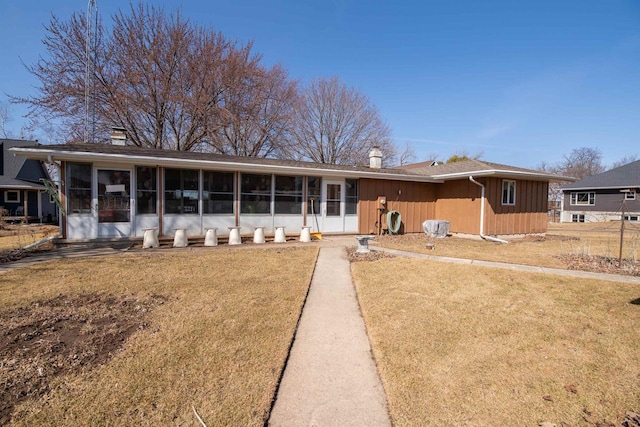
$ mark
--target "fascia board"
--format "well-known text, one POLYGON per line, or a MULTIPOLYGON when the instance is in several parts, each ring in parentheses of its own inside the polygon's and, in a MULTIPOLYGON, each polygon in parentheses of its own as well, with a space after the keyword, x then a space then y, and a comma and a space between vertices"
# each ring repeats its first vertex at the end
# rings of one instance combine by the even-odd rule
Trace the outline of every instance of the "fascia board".
POLYGON ((478 170, 480 171, 463 172, 444 174, 432 175, 433 178, 445 180, 467 178, 470 176, 479 177, 494 176, 498 176, 506 178, 525 178, 548 181, 564 181, 565 179, 568 181, 576 181, 572 178, 566 177, 551 176, 547 174, 538 174, 527 172, 503 170, 478 170))
POLYGON ((279 173, 315 176, 350 178, 364 178, 437 183, 444 182, 429 176, 388 174, 376 172, 356 171, 316 168, 308 168, 295 166, 265 165, 249 163, 182 159, 161 158, 150 156, 133 156, 118 154, 91 153, 83 152, 20 148, 10 150, 31 158, 46 161, 57 160, 87 162, 116 162, 120 164, 135 165, 152 165, 166 167, 214 168, 223 171, 236 171, 258 173, 279 173))

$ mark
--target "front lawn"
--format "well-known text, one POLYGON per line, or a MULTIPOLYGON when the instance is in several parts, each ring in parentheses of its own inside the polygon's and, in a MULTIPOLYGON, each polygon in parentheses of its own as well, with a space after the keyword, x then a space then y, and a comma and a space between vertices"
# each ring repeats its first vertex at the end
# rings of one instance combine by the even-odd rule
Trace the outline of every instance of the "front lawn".
MULTIPOLYGON (((545 236, 533 236, 509 239, 509 244, 496 243, 492 241, 451 236, 443 239, 430 238, 423 233, 377 236, 372 244, 399 250, 442 256, 558 268, 585 269, 591 264, 605 261, 617 265, 620 245, 620 222, 613 222, 599 223, 562 223, 549 224, 549 229, 545 236), (433 244, 434 248, 427 247, 427 243, 433 244)), ((640 226, 636 223, 627 223, 623 245, 623 253, 625 274, 640 274, 640 226)), ((601 267, 595 270, 607 270, 601 267)))
POLYGON ((620 425, 627 411, 640 412, 640 327, 640 289, 639 285, 570 278, 398 257, 352 263, 354 280, 373 350, 388 400, 392 420, 396 426, 519 425, 526 426, 549 425, 620 425))
POLYGON ((302 248, 254 249, 218 248, 210 250, 140 253, 98 258, 58 260, 12 271, 0 276, 0 318, 4 335, 0 371, 3 386, 0 425, 11 417, 16 425, 197 425, 194 409, 208 425, 264 425, 310 281, 318 248, 302 248))

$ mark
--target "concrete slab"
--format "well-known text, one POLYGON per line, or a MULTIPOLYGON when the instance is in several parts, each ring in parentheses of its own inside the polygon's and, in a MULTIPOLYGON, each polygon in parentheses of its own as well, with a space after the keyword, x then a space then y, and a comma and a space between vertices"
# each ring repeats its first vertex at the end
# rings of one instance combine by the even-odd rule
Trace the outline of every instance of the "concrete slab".
POLYGON ((309 293, 290 355, 269 421, 270 426, 391 426, 385 396, 372 355, 364 323, 357 301, 345 247, 321 247, 309 293))

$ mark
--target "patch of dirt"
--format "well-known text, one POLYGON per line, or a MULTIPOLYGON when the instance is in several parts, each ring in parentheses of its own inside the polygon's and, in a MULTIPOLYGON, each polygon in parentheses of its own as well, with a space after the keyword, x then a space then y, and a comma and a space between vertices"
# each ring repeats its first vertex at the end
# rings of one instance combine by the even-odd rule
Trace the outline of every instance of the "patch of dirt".
POLYGON ((601 273, 620 274, 634 276, 640 276, 640 263, 627 259, 623 259, 621 266, 618 258, 607 257, 603 256, 564 255, 559 257, 567 265, 567 269, 601 273))
POLYGON ((58 376, 92 368, 108 361, 122 346, 126 339, 135 332, 148 326, 146 319, 153 308, 168 301, 166 297, 159 295, 147 297, 117 296, 88 293, 73 296, 61 295, 50 300, 34 302, 28 306, 0 313, 0 414, 0 425, 6 425, 10 420, 15 406, 26 400, 39 398, 48 392, 52 380, 58 376))
POLYGON ((51 251, 54 247, 53 243, 48 242, 29 249, 23 249, 23 248, 0 252, 0 264, 10 262, 17 261, 27 257, 45 252, 51 251))
POLYGON ((392 258, 395 256, 385 252, 376 250, 372 250, 367 253, 357 253, 357 247, 348 247, 347 252, 348 258, 350 262, 374 261, 376 260, 386 258, 392 258))

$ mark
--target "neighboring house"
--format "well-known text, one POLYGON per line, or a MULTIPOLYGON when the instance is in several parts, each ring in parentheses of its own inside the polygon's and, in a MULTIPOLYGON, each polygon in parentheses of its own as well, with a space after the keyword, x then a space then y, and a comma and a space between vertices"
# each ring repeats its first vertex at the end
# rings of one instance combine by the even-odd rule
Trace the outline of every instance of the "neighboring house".
POLYGON ((640 220, 640 160, 581 180, 561 187, 563 192, 561 222, 592 222, 614 220, 620 220, 624 204, 625 216, 627 220, 636 221, 640 220))
POLYGON ((4 220, 38 222, 51 221, 57 217, 57 209, 42 180, 48 180, 49 176, 41 161, 28 159, 21 156, 16 156, 8 150, 15 147, 25 147, 32 146, 38 142, 33 141, 6 139, 0 139, 0 208, 5 212, 2 216, 4 220))
POLYGON ((324 233, 362 234, 379 233, 387 228, 385 219, 388 211, 399 211, 402 217, 401 233, 422 232, 422 223, 429 219, 449 220, 451 232, 480 235, 515 235, 546 232, 547 226, 547 191, 549 182, 564 179, 556 175, 474 160, 444 165, 416 164, 391 169, 381 168, 380 150, 372 150, 370 167, 355 167, 250 157, 237 157, 205 153, 150 149, 118 145, 78 144, 25 147, 16 147, 12 151, 27 158, 59 163, 62 188, 60 200, 67 210, 62 222, 63 237, 70 239, 141 237, 145 228, 157 228, 161 236, 172 236, 177 228, 186 228, 189 236, 203 236, 207 228, 217 228, 220 236, 229 235, 229 227, 241 227, 241 234, 252 235, 255 227, 265 227, 266 234, 273 234, 276 226, 285 226, 287 235, 297 235, 305 225, 324 233))

